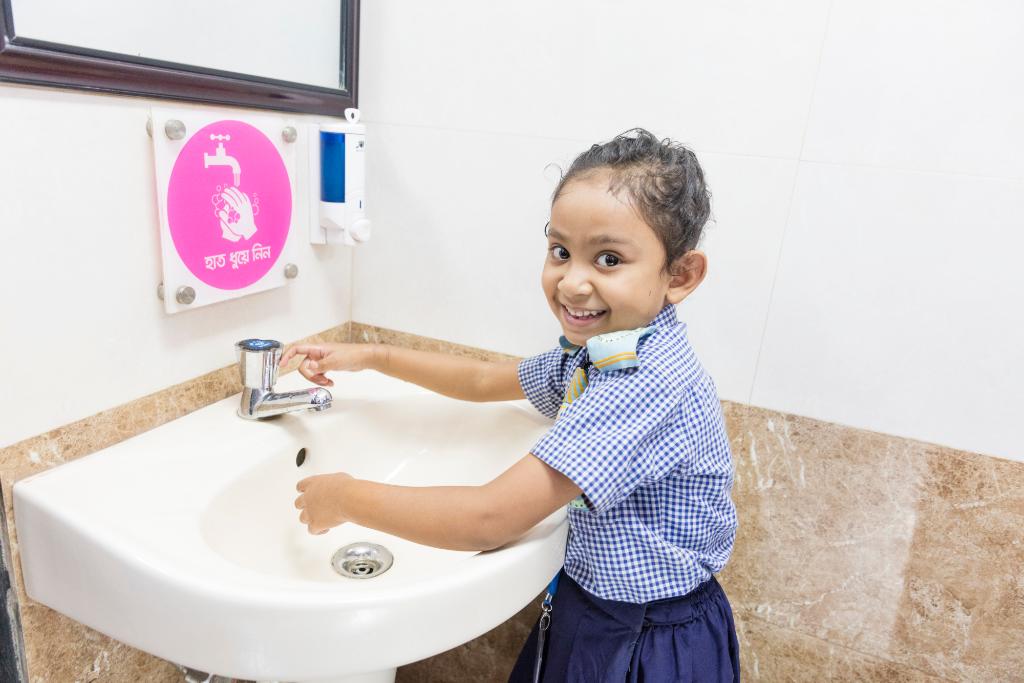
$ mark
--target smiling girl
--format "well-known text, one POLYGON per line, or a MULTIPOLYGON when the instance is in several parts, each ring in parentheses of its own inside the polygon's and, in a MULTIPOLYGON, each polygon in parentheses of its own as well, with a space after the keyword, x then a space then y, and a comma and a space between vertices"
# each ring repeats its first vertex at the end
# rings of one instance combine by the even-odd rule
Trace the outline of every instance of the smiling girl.
POLYGON ((460 550, 493 549, 514 540, 559 508, 568 504, 570 530, 564 566, 549 588, 542 617, 528 639, 511 675, 511 681, 739 681, 739 652, 730 604, 715 577, 731 555, 738 520, 730 496, 734 470, 715 384, 695 356, 675 309, 704 280, 708 258, 695 248, 710 213, 710 199, 697 158, 684 146, 637 129, 583 152, 570 166, 553 194, 542 288, 563 332, 558 348, 526 360, 494 363, 377 345, 298 345, 284 352, 282 364, 301 353, 300 373, 315 383, 330 386, 326 371, 373 369, 455 398, 477 401, 526 399, 555 422, 528 454, 496 479, 482 486, 404 487, 359 480, 342 473, 311 477, 298 483, 300 519, 315 534, 349 521, 429 545, 460 550))

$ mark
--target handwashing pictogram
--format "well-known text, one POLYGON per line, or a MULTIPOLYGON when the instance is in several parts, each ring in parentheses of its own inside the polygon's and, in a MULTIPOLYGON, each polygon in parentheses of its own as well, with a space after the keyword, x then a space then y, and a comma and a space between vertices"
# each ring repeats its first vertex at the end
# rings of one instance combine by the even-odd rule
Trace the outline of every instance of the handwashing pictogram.
POLYGON ((258 230, 254 217, 259 214, 259 200, 255 193, 251 201, 248 195, 234 187, 224 188, 218 184, 211 199, 214 206, 214 211, 219 220, 223 239, 233 242, 237 242, 243 238, 247 240, 253 236, 258 230))

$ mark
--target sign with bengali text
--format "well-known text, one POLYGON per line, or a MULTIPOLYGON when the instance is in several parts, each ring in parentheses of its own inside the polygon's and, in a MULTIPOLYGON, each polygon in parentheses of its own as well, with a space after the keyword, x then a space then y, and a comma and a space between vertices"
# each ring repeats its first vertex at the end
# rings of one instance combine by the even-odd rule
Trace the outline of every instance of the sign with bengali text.
POLYGON ((277 148, 260 130, 242 121, 220 120, 202 127, 185 143, 175 160, 167 187, 166 213, 169 232, 181 261, 194 276, 211 287, 222 290, 238 290, 257 282, 274 266, 283 251, 291 222, 292 198, 288 172, 277 148))

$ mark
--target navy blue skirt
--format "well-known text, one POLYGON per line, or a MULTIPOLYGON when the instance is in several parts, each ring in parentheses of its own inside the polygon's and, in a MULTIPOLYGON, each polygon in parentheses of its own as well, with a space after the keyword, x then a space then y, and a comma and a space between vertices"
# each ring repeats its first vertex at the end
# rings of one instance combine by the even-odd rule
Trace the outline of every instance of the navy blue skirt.
MULTIPOLYGON (((541 678, 545 683, 597 683, 601 682, 660 683, 679 681, 690 683, 736 683, 740 681, 739 650, 731 607, 724 592, 714 576, 685 596, 641 604, 607 600, 590 595, 562 570, 552 607, 550 628, 546 639, 541 678)), ((521 652, 509 679, 510 683, 532 683, 539 627, 535 625, 521 652)))

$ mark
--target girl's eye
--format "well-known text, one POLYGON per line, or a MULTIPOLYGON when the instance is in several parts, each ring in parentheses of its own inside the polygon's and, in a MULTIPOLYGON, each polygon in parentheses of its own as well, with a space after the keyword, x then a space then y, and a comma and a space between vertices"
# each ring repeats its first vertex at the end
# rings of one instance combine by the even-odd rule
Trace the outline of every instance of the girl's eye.
POLYGON ((555 260, 562 261, 568 260, 569 256, 569 252, 563 247, 557 245, 550 248, 550 254, 555 260))
POLYGON ((598 256, 597 261, 598 265, 606 267, 612 267, 618 265, 620 262, 620 258, 614 254, 605 253, 598 256))

